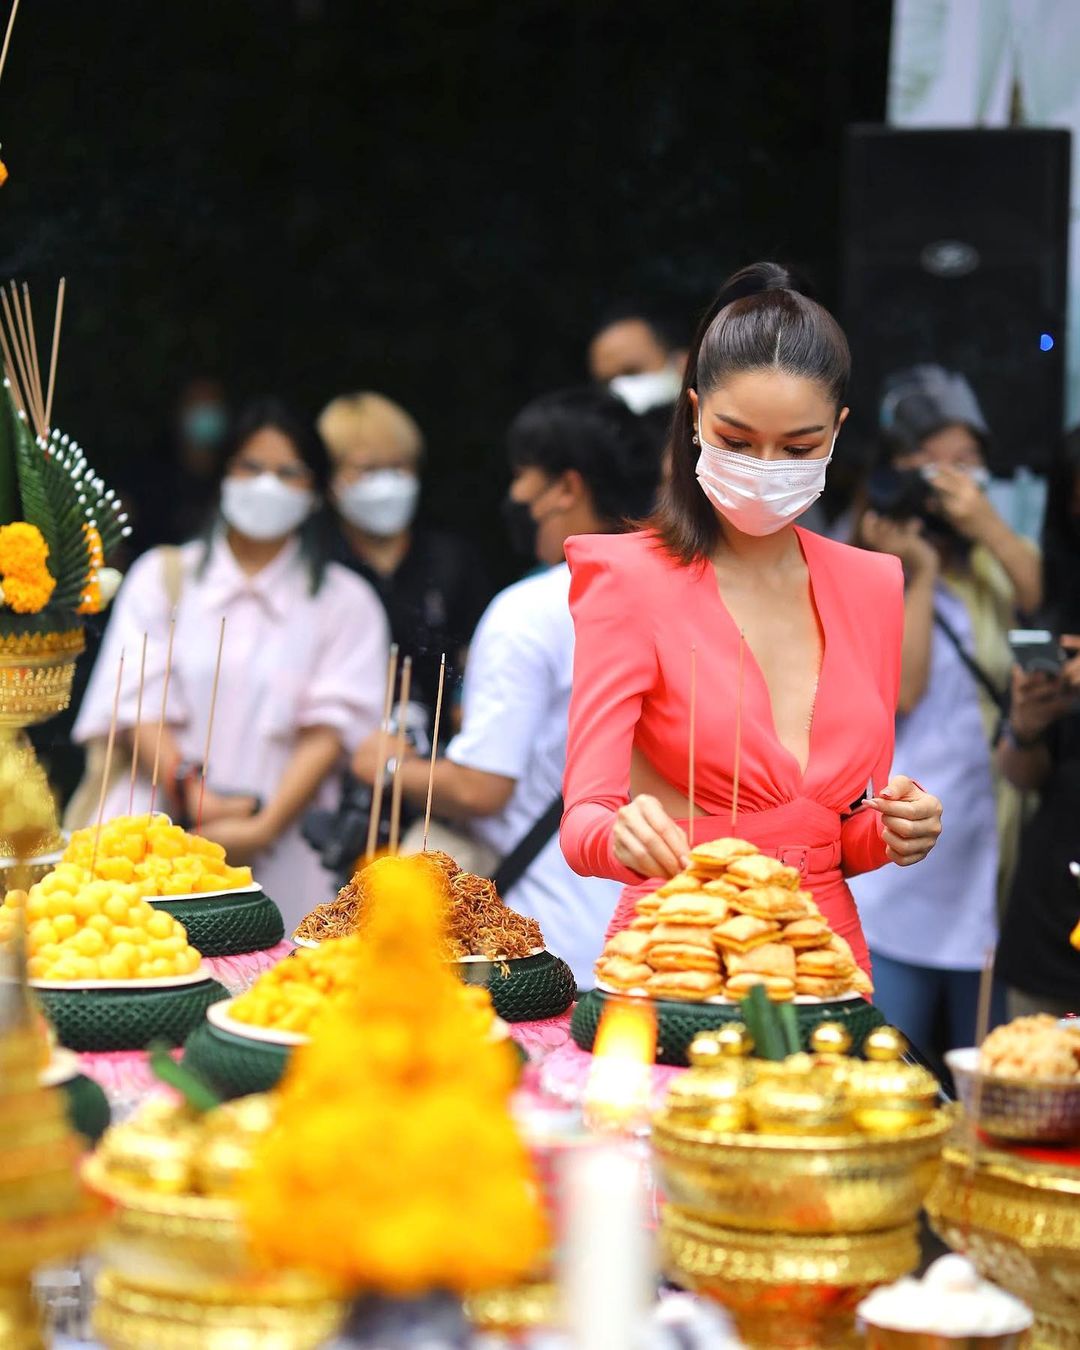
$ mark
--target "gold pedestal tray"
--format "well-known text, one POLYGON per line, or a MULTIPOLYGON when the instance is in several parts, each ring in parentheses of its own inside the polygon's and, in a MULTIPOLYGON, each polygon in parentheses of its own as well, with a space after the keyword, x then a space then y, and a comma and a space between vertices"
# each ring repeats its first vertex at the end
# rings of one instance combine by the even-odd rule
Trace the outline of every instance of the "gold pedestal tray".
POLYGON ((237 1205, 230 1198, 163 1193, 115 1181, 97 1154, 87 1161, 83 1173, 91 1187, 115 1206, 99 1246, 105 1266, 97 1287, 98 1301, 94 1314, 95 1333, 109 1350, 239 1350, 244 1347, 272 1350, 307 1350, 332 1336, 344 1317, 345 1306, 325 1284, 300 1274, 261 1271, 253 1265, 237 1205))
POLYGON ((508 1288, 486 1290, 466 1297, 464 1303, 465 1316, 470 1323, 478 1332, 511 1337, 522 1332, 555 1327, 562 1322, 558 1286, 548 1281, 536 1281, 508 1288))
POLYGON ((44 722, 69 707, 76 661, 85 648, 84 630, 79 628, 68 631, 39 634, 7 634, 0 636, 0 727, 22 728, 44 722))
POLYGON ((945 1150, 942 1169, 926 1204, 933 1228, 948 1245, 967 1254, 981 1273, 1027 1303, 1036 1315, 1029 1350, 1080 1350, 1080 1168, 1050 1161, 1036 1161, 1009 1152, 979 1149, 973 1169, 967 1144, 956 1143, 945 1150))
POLYGON ((665 1274, 679 1285, 718 1300, 735 1316, 740 1335, 750 1350, 850 1350, 864 1345, 855 1328, 855 1306, 875 1287, 895 1280, 915 1269, 919 1253, 916 1228, 913 1223, 879 1232, 826 1236, 747 1232, 706 1223, 669 1205, 664 1208, 660 1233, 661 1259, 665 1274))
POLYGON ((112 1270, 101 1273, 96 1285, 97 1301, 93 1315, 94 1332, 109 1350, 240 1350, 313 1350, 334 1335, 342 1321, 343 1307, 336 1300, 311 1298, 294 1302, 235 1302, 224 1290, 219 1298, 148 1288, 112 1270))
MULTIPOLYGON (((30 860, 52 853, 63 846, 47 780, 28 739, 19 733, 25 728, 46 721, 69 707, 76 663, 86 644, 82 628, 41 634, 0 634, 0 777, 5 789, 0 795, 0 858, 30 860), (46 808, 35 813, 35 827, 31 833, 22 826, 21 810, 6 785, 17 783, 23 798, 30 794, 46 808), (5 807, 4 796, 13 798, 5 807)), ((25 887, 38 877, 31 872, 19 877, 3 876, 0 885, 5 892, 9 884, 25 887)))
POLYGON ((956 1122, 952 1110, 939 1110, 932 1121, 895 1135, 818 1137, 728 1133, 686 1125, 663 1113, 654 1119, 651 1145, 664 1194, 682 1211, 721 1226, 765 1232, 840 1234, 890 1229, 914 1222, 937 1172, 943 1139, 956 1122))

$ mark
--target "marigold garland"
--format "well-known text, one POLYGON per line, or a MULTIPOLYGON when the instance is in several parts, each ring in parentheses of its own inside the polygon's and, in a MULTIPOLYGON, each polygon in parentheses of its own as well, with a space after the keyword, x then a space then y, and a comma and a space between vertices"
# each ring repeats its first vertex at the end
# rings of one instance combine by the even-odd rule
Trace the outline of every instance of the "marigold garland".
POLYGON ((0 584, 4 604, 17 613, 28 614, 39 613, 47 604, 57 584, 45 565, 50 550, 38 527, 23 521, 15 521, 0 528, 0 584))
POLYGON ((359 956, 355 985, 320 1022, 311 1043, 295 1051, 281 1091, 277 1123, 259 1149, 241 1194, 255 1250, 269 1263, 313 1268, 350 1289, 405 1297, 436 1289, 464 1292, 517 1282, 532 1270, 547 1241, 528 1156, 507 1108, 514 1077, 514 1055, 508 1044, 484 1039, 453 975, 439 956, 443 939, 439 894, 425 869, 409 858, 379 872, 359 956))

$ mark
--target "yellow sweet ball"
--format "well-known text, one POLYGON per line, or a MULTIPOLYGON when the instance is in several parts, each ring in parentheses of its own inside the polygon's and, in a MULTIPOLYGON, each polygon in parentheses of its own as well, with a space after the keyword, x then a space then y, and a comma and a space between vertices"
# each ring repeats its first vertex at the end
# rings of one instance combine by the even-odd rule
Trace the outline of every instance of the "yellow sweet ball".
POLYGON ((37 891, 36 886, 28 896, 25 908, 26 917, 28 922, 33 922, 47 917, 49 912, 48 903, 48 897, 43 893, 37 891))
POLYGON ((103 935, 95 929, 85 928, 74 936, 72 942, 80 955, 91 958, 100 956, 108 950, 108 945, 103 935))
POLYGON ((102 907, 102 913, 116 924, 127 924, 130 907, 128 900, 124 895, 118 892, 114 892, 108 896, 102 907))
POLYGON ((111 954, 114 959, 129 967, 134 967, 141 958, 139 950, 132 942, 122 941, 112 945, 111 954))
POLYGON ((154 911, 145 922, 145 928, 150 937, 156 939, 168 939, 173 935, 174 925, 173 916, 164 911, 154 911))
POLYGON ((98 964, 102 979, 113 980, 121 980, 129 978, 131 973, 131 964, 122 955, 118 955, 116 949, 112 949, 98 958, 98 964))
POLYGON ((50 962, 45 958, 41 956, 35 956, 29 958, 27 962, 27 972, 30 979, 41 979, 46 977, 50 969, 50 962))
POLYGON ((171 976, 175 973, 172 962, 166 957, 154 957, 149 962, 150 978, 162 978, 171 976))
POLYGON ((115 924, 108 936, 112 946, 123 944, 137 945, 141 943, 141 935, 139 930, 126 924, 115 924))
POLYGON ((54 923, 49 919, 43 918, 32 923, 27 935, 31 954, 36 953, 39 949, 47 944, 55 944, 59 940, 54 923))
POLYGON ((4 902, 4 907, 13 910, 21 909, 25 905, 27 897, 27 893, 20 889, 13 889, 7 892, 4 902))
POLYGON ((179 973, 190 974, 194 973, 199 969, 202 960, 201 953, 192 947, 188 946, 176 958, 179 973))
POLYGON ((85 927, 99 932, 106 936, 111 933, 113 926, 112 920, 102 913, 95 913, 86 920, 85 927))
POLYGON ((51 916, 57 916, 72 913, 73 894, 65 889, 55 889, 48 893, 47 904, 47 913, 51 916))
POLYGON ((51 921, 58 937, 62 940, 73 936, 78 929, 79 923, 75 915, 69 912, 63 912, 55 916, 51 921))

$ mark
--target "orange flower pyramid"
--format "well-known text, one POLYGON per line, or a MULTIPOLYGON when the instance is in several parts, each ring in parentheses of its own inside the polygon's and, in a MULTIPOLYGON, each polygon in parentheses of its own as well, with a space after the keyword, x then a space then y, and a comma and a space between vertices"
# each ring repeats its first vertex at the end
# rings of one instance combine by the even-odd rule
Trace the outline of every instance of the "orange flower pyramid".
POLYGON ((278 1121, 258 1151, 241 1195, 255 1251, 270 1263, 317 1269, 350 1290, 406 1296, 437 1289, 461 1292, 514 1283, 529 1274, 546 1240, 526 1149, 507 1109, 515 1075, 515 1056, 509 1044, 486 1039, 442 955, 443 917, 438 887, 423 864, 405 857, 394 867, 382 866, 371 887, 369 912, 352 987, 319 1022, 312 1042, 295 1050, 280 1092, 278 1121))

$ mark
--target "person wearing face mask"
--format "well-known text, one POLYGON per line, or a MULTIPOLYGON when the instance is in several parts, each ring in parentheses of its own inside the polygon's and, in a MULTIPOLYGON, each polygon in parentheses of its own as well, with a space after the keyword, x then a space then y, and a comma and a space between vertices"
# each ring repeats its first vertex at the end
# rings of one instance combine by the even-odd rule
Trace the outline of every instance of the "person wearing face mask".
POLYGON ((604 384, 639 418, 639 426, 647 442, 661 453, 667 441, 672 415, 681 387, 686 361, 686 349, 679 345, 668 325, 638 306, 611 311, 601 322, 588 346, 588 366, 591 377, 599 383, 604 384))
POLYGON ((413 660, 413 699, 433 713, 441 654, 446 653, 451 689, 460 673, 465 645, 492 591, 474 548, 458 536, 417 524, 423 442, 419 426, 405 410, 378 393, 367 392, 335 398, 321 413, 318 425, 332 460, 331 501, 340 526, 333 557, 370 582, 386 609, 393 641, 413 660))
MULTIPOLYGON (((592 986, 592 970, 619 889, 608 881, 575 877, 562 858, 557 837, 573 657, 573 631, 567 601, 569 574, 563 558, 567 536, 619 530, 626 518, 649 508, 659 468, 629 410, 604 390, 585 388, 550 394, 529 404, 512 423, 507 438, 513 479, 503 513, 510 538, 522 558, 545 568, 499 593, 487 609, 472 640, 464 684, 461 728, 435 766, 434 805, 436 815, 466 824, 471 834, 502 860, 497 874, 505 901, 515 909, 538 918, 550 948, 572 965, 580 984, 592 986)), ((427 792, 428 764, 423 757, 411 757, 400 767, 405 796, 422 809, 427 792)), ((372 739, 354 759, 354 772, 369 783, 378 769, 377 746, 372 739)))
POLYGON ((940 834, 941 803, 906 776, 891 776, 903 617, 900 565, 801 530, 795 521, 819 497, 841 426, 850 361, 846 339, 831 314, 801 292, 785 268, 762 262, 732 276, 709 309, 696 334, 673 424, 669 480, 647 529, 619 536, 584 537, 567 541, 576 648, 564 792, 563 851, 575 872, 619 880, 625 887, 611 929, 629 926, 637 900, 688 864, 690 817, 696 841, 735 835, 796 868, 836 933, 847 939, 865 972, 870 964, 847 877, 886 865, 919 863, 940 834), (696 669, 696 801, 687 800, 692 652, 696 669), (732 820, 741 666, 743 670, 737 813, 732 820))
MULTIPOLYGON (((1042 602, 1039 550, 1008 528, 987 498, 989 431, 971 386, 962 375, 928 364, 897 373, 887 383, 881 410, 884 457, 868 484, 869 506, 858 535, 866 546, 899 558, 906 574, 905 623, 896 750, 917 777, 933 782, 950 804, 950 829, 912 889, 887 872, 861 878, 854 887, 873 955, 881 1010, 921 1048, 939 1055, 953 1046, 972 1043, 981 970, 997 939, 997 913, 1011 883, 1019 837, 1021 799, 994 767, 994 750, 1002 724, 1012 660, 1007 637, 1020 612, 1033 613, 1042 602)), ((994 1017, 1005 1012, 999 996, 994 1017)))
MULTIPOLYGON (((75 728, 75 739, 85 744, 108 734, 120 651, 127 657, 117 725, 127 749, 138 739, 139 771, 133 804, 136 813, 149 809, 171 614, 176 616, 165 728, 161 737, 158 805, 178 821, 194 823, 199 815, 200 781, 214 683, 220 625, 225 620, 218 695, 202 813, 202 833, 224 845, 233 864, 247 863, 284 913, 287 933, 314 904, 331 897, 337 886, 300 835, 299 820, 306 807, 334 791, 334 770, 378 722, 390 638, 382 608, 368 584, 327 559, 321 504, 327 476, 326 451, 313 431, 275 400, 263 400, 241 413, 226 451, 216 520, 204 536, 180 547, 152 550, 137 561, 121 587, 75 728), (148 635, 142 723, 136 719, 139 657, 144 633, 148 635)), ((105 800, 106 818, 129 810, 128 754, 113 758, 123 767, 105 800)))

